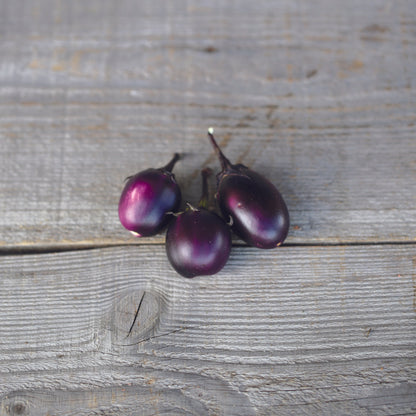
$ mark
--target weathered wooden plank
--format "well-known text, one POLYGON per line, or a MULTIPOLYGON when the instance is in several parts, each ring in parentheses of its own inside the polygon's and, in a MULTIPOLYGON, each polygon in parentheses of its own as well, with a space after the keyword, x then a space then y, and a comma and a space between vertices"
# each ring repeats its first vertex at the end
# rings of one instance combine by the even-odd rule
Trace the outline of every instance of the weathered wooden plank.
MULTIPOLYGON (((218 167, 205 136, 206 127, 214 125, 229 159, 243 162, 266 174, 282 191, 293 218, 288 243, 389 242, 414 241, 416 225, 415 197, 416 193, 415 89, 416 41, 414 27, 415 2, 399 0, 392 7, 380 0, 370 2, 318 1, 272 1, 219 3, 203 1, 197 7, 178 0, 174 6, 162 1, 117 1, 65 2, 43 1, 1 2, 0 33, 0 243, 3 248, 34 246, 88 246, 137 242, 118 225, 117 204, 124 177, 140 169, 164 164, 175 150, 187 154, 176 171, 186 199, 196 201, 199 194, 199 169, 207 164, 218 167)), ((164 236, 141 242, 161 242, 164 236)))
POLYGON ((416 259, 412 245, 393 245, 337 247, 283 247, 279 250, 267 251, 239 247, 234 249, 230 262, 217 276, 187 280, 170 269, 162 245, 88 250, 52 254, 0 257, 0 377, 0 415, 18 414, 16 408, 34 415, 49 414, 150 414, 288 415, 292 414, 325 415, 341 414, 380 415, 410 414, 416 410, 416 314, 415 303, 416 259), (130 337, 126 338, 136 307, 145 291, 137 322, 130 337))
MULTIPOLYGON (((55 0, 0 2, 0 244, 3 251, 20 247, 58 249, 139 242, 126 234, 117 221, 117 202, 124 177, 142 168, 164 164, 175 150, 186 154, 176 170, 186 200, 198 200, 200 167, 217 165, 205 136, 207 126, 216 126, 218 138, 230 159, 251 165, 275 182, 287 200, 292 216, 289 244, 415 242, 416 149, 415 132, 416 3, 409 0, 364 2, 332 0, 304 1, 209 2, 117 1, 62 2, 55 0)), ((412 244, 317 247, 284 247, 274 252, 235 247, 229 265, 215 277, 187 280, 176 275, 168 265, 162 244, 41 255, 0 257, 0 415, 180 414, 267 415, 399 415, 416 413, 415 257, 412 244), (132 335, 126 338, 136 307, 144 297, 132 335)), ((162 243, 163 235, 139 243, 162 243)))

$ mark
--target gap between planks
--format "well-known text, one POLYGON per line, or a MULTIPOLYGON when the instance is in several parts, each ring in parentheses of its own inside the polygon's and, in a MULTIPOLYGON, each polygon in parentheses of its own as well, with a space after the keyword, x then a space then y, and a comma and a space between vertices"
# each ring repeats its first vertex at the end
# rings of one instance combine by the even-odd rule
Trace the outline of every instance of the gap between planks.
MULTIPOLYGON (((73 243, 75 244, 36 245, 0 247, 0 256, 21 255, 46 254, 65 252, 111 248, 138 246, 163 246, 165 243, 161 241, 147 241, 149 242, 127 243, 81 244, 73 243)), ((381 246, 385 245, 406 246, 416 246, 416 241, 376 241, 372 242, 341 242, 337 243, 333 242, 299 243, 286 243, 281 247, 338 247, 361 246, 381 246)), ((234 242, 232 247, 247 248, 251 248, 251 247, 241 242, 234 242)))

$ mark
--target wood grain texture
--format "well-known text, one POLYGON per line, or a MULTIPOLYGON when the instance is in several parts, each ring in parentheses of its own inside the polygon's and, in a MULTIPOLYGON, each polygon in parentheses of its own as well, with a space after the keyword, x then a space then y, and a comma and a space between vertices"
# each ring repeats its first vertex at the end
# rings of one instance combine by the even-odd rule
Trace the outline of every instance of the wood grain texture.
POLYGON ((385 1, 297 0, 164 1, 160 0, 25 0, 0 2, 0 416, 25 415, 198 415, 364 415, 416 415, 416 71, 416 3, 412 0, 385 1), (177 150, 184 155, 174 170, 186 201, 197 202, 200 192, 199 170, 204 166, 219 167, 205 134, 208 127, 214 125, 219 143, 230 160, 243 163, 266 175, 281 191, 291 212, 291 227, 286 247, 264 252, 235 244, 229 264, 215 277, 187 280, 177 275, 168 264, 163 248, 164 234, 148 239, 134 239, 118 224, 117 205, 125 177, 145 168, 164 165, 177 150), (139 303, 138 319, 130 336, 126 337, 139 303))
POLYGON ((169 266, 162 246, 123 247, 38 255, 0 257, 2 275, 0 297, 0 415, 19 414, 9 409, 21 406, 30 415, 96 414, 141 415, 159 414, 214 415, 341 415, 389 415, 410 414, 416 411, 416 361, 415 256, 410 254, 406 245, 384 245, 367 247, 283 247, 279 250, 265 251, 240 247, 234 249, 230 263, 214 278, 181 279, 169 266), (142 293, 146 293, 131 337, 126 336, 142 293))
MULTIPOLYGON (((207 165, 219 168, 206 137, 206 127, 213 125, 229 159, 242 162, 267 175, 279 187, 290 208, 292 223, 288 243, 406 242, 416 240, 416 209, 415 70, 416 66, 415 3, 409 0, 360 2, 356 1, 264 1, 198 2, 197 6, 181 0, 172 5, 162 1, 109 1, 69 2, 39 0, 0 3, 0 159, 0 243, 3 248, 45 246, 95 246, 138 242, 122 230, 117 217, 117 205, 124 178, 142 169, 165 164, 175 150, 186 155, 175 170, 186 200, 196 201, 200 191, 199 169, 207 165)), ((141 242, 160 243, 163 236, 141 242)))

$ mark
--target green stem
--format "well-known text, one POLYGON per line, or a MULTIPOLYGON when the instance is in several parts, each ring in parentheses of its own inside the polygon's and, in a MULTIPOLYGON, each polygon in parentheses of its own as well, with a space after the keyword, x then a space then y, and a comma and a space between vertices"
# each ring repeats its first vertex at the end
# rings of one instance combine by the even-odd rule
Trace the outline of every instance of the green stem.
POLYGON ((198 204, 198 207, 201 208, 208 209, 209 203, 208 181, 208 177, 212 174, 212 170, 208 167, 207 167, 202 170, 201 169, 202 183, 202 193, 201 198, 198 204))

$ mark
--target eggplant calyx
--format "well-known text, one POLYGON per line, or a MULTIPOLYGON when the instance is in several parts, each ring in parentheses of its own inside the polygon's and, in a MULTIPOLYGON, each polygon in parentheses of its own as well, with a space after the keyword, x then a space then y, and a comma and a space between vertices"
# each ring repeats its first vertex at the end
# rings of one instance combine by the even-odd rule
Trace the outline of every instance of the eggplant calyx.
POLYGON ((186 204, 187 206, 186 211, 190 210, 191 211, 195 212, 199 212, 200 210, 198 205, 198 208, 194 207, 193 205, 188 202, 186 204))

